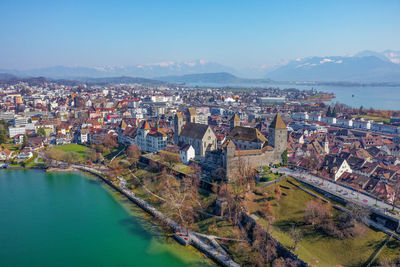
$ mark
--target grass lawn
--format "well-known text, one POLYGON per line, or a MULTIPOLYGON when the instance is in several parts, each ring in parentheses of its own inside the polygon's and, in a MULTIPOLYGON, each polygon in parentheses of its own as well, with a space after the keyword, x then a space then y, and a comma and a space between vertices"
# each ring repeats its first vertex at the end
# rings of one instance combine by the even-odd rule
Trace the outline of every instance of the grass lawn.
POLYGON ((16 144, 10 143, 6 143, 8 144, 3 144, 5 148, 11 151, 15 151, 19 149, 20 147, 21 146, 16 144))
POLYGON ((270 173, 266 173, 268 174, 264 174, 260 179, 260 182, 266 182, 273 181, 281 177, 281 175, 280 174, 270 173))
MULTIPOLYGON (((283 194, 278 206, 274 199, 270 201, 273 207, 275 220, 272 225, 271 230, 272 235, 285 246, 289 248, 293 247, 293 242, 289 233, 293 224, 296 224, 302 233, 303 239, 298 243, 298 248, 295 252, 299 257, 312 265, 319 266, 334 266, 338 264, 345 266, 360 266, 365 263, 375 250, 387 236, 383 233, 377 232, 363 225, 357 226, 362 228, 363 235, 356 238, 337 239, 315 231, 311 226, 304 224, 304 210, 307 202, 315 198, 287 182, 287 178, 278 183, 283 194)), ((248 205, 251 212, 255 214, 260 206, 266 203, 261 196, 255 196, 252 202, 249 201, 248 205)), ((274 195, 274 190, 275 186, 271 186, 263 190, 269 193, 271 199, 274 195)), ((267 222, 261 218, 257 221, 266 228, 267 222)))
POLYGON ((381 117, 375 116, 366 115, 363 115, 359 116, 355 116, 356 118, 359 117, 364 117, 362 118, 372 120, 378 122, 383 122, 389 124, 390 122, 390 118, 381 117))
POLYGON ((380 253, 375 261, 377 263, 381 262, 380 261, 385 259, 388 260, 400 259, 400 241, 399 241, 396 239, 392 238, 387 244, 385 248, 380 253))
MULTIPOLYGON (((103 154, 104 158, 108 159, 109 160, 110 160, 120 152, 125 146, 124 146, 120 144, 119 145, 117 148, 113 148, 110 152, 111 153, 105 154, 103 154)), ((123 154, 124 154, 124 152, 120 153, 123 154)))
POLYGON ((175 170, 186 174, 190 174, 192 171, 192 169, 188 166, 182 163, 178 163, 174 165, 173 168, 175 170))
POLYGON ((88 148, 82 145, 76 144, 67 144, 69 145, 55 146, 54 145, 53 149, 58 149, 64 152, 76 152, 79 156, 80 160, 83 160, 84 158, 85 152, 88 148))

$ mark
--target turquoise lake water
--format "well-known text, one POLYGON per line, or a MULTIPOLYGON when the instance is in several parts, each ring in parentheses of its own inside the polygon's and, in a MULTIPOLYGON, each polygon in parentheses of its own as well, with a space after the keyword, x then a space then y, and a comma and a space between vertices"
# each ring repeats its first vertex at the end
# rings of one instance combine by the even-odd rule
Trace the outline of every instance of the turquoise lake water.
POLYGON ((162 232, 158 226, 151 223, 151 219, 133 204, 95 178, 83 176, 79 173, 55 173, 49 174, 42 171, 30 170, 0 170, 0 266, 148 266, 204 266, 213 264, 201 254, 190 247, 183 247, 162 232))

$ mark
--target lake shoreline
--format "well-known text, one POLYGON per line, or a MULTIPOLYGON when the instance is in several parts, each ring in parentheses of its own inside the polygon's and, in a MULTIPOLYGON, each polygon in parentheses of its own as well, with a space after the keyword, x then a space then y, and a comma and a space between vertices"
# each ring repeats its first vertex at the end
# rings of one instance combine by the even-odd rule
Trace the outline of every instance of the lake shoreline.
POLYGON ((104 183, 95 176, 76 170, 72 172, 47 173, 39 169, 11 169, 0 171, 0 184, 1 197, 0 210, 6 211, 11 209, 8 218, 0 218, 0 265, 8 267, 11 262, 20 266, 25 266, 32 262, 36 265, 47 266, 54 266, 63 256, 65 248, 71 256, 63 261, 66 265, 59 266, 69 266, 73 263, 77 266, 87 266, 92 264, 104 262, 134 265, 138 263, 152 263, 159 266, 163 263, 167 266, 215 266, 213 262, 193 248, 185 248, 172 239, 170 234, 165 234, 165 230, 146 213, 125 197, 104 183), (26 252, 27 256, 19 259, 15 256, 26 252), (130 253, 136 257, 132 258, 126 253, 133 249, 137 252, 130 253), (84 245, 86 253, 79 249, 78 244, 84 245), (109 251, 113 256, 104 255, 103 250, 109 251), (61 227, 60 223, 67 223, 66 227, 61 227), (49 252, 52 256, 46 257, 49 252))
MULTIPOLYGON (((47 173, 62 173, 77 172, 95 177, 99 179, 121 195, 125 197, 143 211, 143 212, 152 217, 153 218, 146 218, 144 219, 154 221, 155 218, 158 223, 161 223, 157 226, 165 233, 168 233, 168 229, 173 232, 176 233, 180 227, 180 226, 170 219, 165 215, 157 209, 138 196, 134 194, 131 196, 121 188, 105 178, 103 173, 98 173, 84 168, 79 166, 78 167, 74 166, 74 167, 71 166, 67 168, 47 168, 41 167, 37 168, 33 167, 23 167, 9 168, 11 169, 30 170, 28 169, 37 170, 42 170, 47 173)), ((208 247, 204 246, 203 241, 197 240, 192 240, 193 244, 191 244, 194 249, 214 262, 222 266, 232 267, 233 266, 239 266, 233 260, 229 259, 225 259, 225 257, 220 255, 208 247)), ((175 235, 175 240, 178 244, 182 244, 179 239, 175 235)))

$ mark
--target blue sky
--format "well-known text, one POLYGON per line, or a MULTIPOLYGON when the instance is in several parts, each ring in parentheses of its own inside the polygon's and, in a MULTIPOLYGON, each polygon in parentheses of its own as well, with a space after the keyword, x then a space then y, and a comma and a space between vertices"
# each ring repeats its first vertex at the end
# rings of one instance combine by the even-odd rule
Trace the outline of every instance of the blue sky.
POLYGON ((331 1, 325 0, 316 1, 218 0, 176 0, 108 1, 74 0, 64 1, 0 0, 0 68, 12 68, 21 69, 61 65, 81 65, 85 66, 106 65, 125 65, 144 64, 165 61, 186 61, 198 59, 213 61, 238 68, 243 67, 275 64, 283 60, 314 55, 320 56, 353 54, 362 50, 374 50, 381 51, 387 49, 400 50, 400 0, 331 1))

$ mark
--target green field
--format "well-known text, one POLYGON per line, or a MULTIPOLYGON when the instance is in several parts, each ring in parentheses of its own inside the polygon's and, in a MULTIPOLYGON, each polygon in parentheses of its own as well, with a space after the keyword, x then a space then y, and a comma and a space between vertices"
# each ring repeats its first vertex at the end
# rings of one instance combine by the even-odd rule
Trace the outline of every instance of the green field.
POLYGON ((55 146, 54 145, 53 149, 57 149, 62 151, 65 152, 74 152, 78 154, 81 161, 82 159, 83 161, 85 154, 85 153, 88 148, 84 146, 77 144, 67 144, 69 145, 55 146))
POLYGON ((281 175, 279 174, 272 173, 268 173, 263 175, 262 176, 260 180, 262 182, 266 182, 273 181, 281 177, 281 175))
POLYGON ((390 118, 381 117, 375 116, 366 115, 362 115, 360 116, 355 116, 356 118, 361 117, 363 117, 365 119, 372 120, 378 122, 383 122, 389 124, 390 122, 390 118))
POLYGON ((379 263, 385 260, 399 260, 400 258, 400 241, 396 239, 392 238, 387 244, 385 248, 382 249, 382 250, 375 261, 377 263, 379 263))
MULTIPOLYGON (((340 239, 328 236, 314 230, 311 226, 304 223, 304 210, 307 202, 316 198, 288 183, 286 178, 277 185, 282 185, 281 190, 283 194, 278 206, 274 199, 270 200, 274 213, 275 220, 272 225, 271 230, 271 234, 279 241, 288 248, 293 248, 293 243, 289 231, 294 224, 299 228, 304 238, 298 243, 298 249, 294 252, 303 260, 314 266, 334 266, 338 264, 345 266, 360 266, 365 263, 378 247, 385 240, 386 236, 384 233, 375 231, 363 225, 358 225, 362 230, 363 234, 360 237, 340 239)), ((264 202, 259 200, 264 197, 259 196, 251 203, 249 203, 250 211, 256 214, 259 208, 264 202)), ((265 188, 271 198, 274 196, 275 185, 265 188)), ((257 221, 266 228, 267 222, 261 218, 257 221)))

